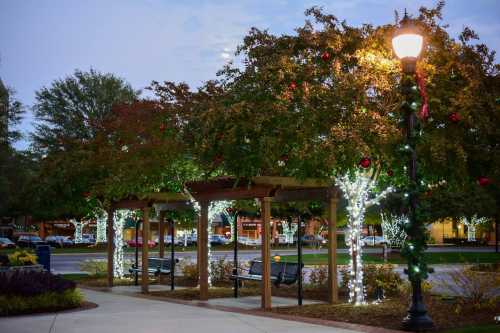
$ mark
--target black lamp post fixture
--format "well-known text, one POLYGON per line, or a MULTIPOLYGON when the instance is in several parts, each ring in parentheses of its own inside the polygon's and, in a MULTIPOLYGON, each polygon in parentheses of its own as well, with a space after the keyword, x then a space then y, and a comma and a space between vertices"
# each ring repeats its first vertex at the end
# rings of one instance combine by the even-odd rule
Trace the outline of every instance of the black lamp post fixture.
POLYGON ((426 278, 429 271, 423 259, 423 255, 426 247, 426 230, 422 222, 417 218, 416 213, 418 193, 416 142, 418 135, 415 130, 417 123, 415 93, 415 83, 416 65, 424 44, 424 39, 418 28, 412 21, 406 13, 393 37, 392 44, 396 56, 401 60, 403 75, 401 81, 401 85, 405 100, 402 107, 405 117, 406 141, 405 150, 409 155, 407 170, 409 183, 407 196, 408 202, 408 216, 409 222, 406 228, 408 239, 403 249, 403 253, 408 259, 408 267, 406 271, 412 286, 412 301, 407 316, 403 321, 403 329, 414 331, 424 331, 434 328, 432 320, 428 315, 423 300, 421 286, 422 280, 426 278))

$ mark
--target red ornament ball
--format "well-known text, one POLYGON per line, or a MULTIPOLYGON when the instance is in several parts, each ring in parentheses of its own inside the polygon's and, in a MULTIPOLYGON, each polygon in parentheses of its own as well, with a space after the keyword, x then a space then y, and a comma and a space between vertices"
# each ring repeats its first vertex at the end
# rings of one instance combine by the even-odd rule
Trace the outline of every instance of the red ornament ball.
POLYGON ((329 53, 330 52, 325 51, 321 56, 322 60, 326 62, 327 61, 329 61, 331 57, 329 53))
POLYGON ((166 125, 165 124, 161 124, 159 128, 160 132, 164 132, 166 128, 166 125))
POLYGON ((458 113, 454 112, 449 114, 448 119, 452 122, 456 123, 460 121, 461 119, 460 115, 458 113))
POLYGON ((84 192, 83 195, 85 198, 89 198, 91 195, 91 193, 89 192, 84 192))
POLYGON ((226 209, 227 213, 231 215, 233 214, 234 210, 232 207, 230 207, 226 209))
POLYGON ((391 177, 395 174, 394 173, 392 169, 388 169, 390 170, 387 170, 387 176, 391 177))
POLYGON ((490 178, 486 177, 479 177, 477 181, 480 186, 486 186, 491 184, 492 182, 492 180, 490 178))
POLYGON ((366 168, 365 169, 370 167, 371 163, 371 159, 367 157, 362 158, 359 162, 359 164, 362 168, 366 168))
POLYGON ((289 87, 290 90, 295 90, 297 87, 297 85, 295 81, 291 81, 293 82, 290 82, 289 87))

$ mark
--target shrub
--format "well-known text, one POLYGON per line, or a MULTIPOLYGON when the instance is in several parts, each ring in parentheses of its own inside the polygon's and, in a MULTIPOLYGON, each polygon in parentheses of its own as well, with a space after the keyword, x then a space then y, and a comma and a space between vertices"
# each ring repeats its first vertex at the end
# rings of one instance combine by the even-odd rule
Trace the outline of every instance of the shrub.
POLYGON ((183 260, 181 265, 181 269, 183 276, 186 280, 195 283, 199 282, 198 281, 198 267, 196 263, 193 263, 187 260, 183 260))
POLYGON ((498 263, 491 263, 477 264, 470 267, 470 269, 473 271, 484 272, 500 272, 500 262, 496 262, 498 263))
POLYGON ((0 294, 0 316, 19 314, 24 314, 40 312, 55 311, 65 309, 74 308, 80 306, 83 300, 82 294, 76 289, 69 289, 62 292, 47 292, 34 296, 6 295, 0 294))
MULTIPOLYGON (((398 273, 395 272, 393 265, 388 264, 378 265, 370 264, 363 266, 363 283, 366 289, 367 296, 371 297, 375 295, 377 288, 382 288, 385 296, 395 296, 401 293, 402 280, 398 273)), ((343 293, 348 293, 348 284, 350 271, 348 266, 343 266, 340 268, 341 278, 341 284, 340 291, 343 293)))
POLYGON ((311 269, 309 277, 309 282, 312 287, 323 288, 327 286, 328 278, 328 266, 324 265, 319 265, 321 266, 315 266, 311 269))
POLYGON ((440 279, 439 283, 445 291, 457 296, 461 296, 465 301, 470 303, 477 308, 496 302, 497 298, 498 287, 500 284, 500 275, 495 273, 485 273, 472 270, 469 268, 465 267, 447 273, 446 276, 440 279))
POLYGON ((83 261, 80 265, 80 269, 81 271, 96 275, 102 275, 107 274, 107 260, 103 259, 90 259, 83 261))
POLYGON ((50 292, 58 293, 62 293, 68 290, 75 290, 76 284, 72 281, 67 280, 59 276, 46 272, 34 272, 14 271, 12 272, 4 272, 0 273, 0 282, 0 295, 29 297, 39 295, 50 292))
POLYGON ((38 259, 36 255, 25 250, 20 250, 22 251, 17 251, 9 255, 8 256, 9 260, 9 264, 12 266, 35 265, 37 263, 37 259, 38 259))
POLYGON ((234 266, 232 262, 228 262, 225 257, 223 258, 219 258, 216 260, 210 262, 210 277, 212 284, 217 285, 229 281, 229 278, 232 273, 234 266))

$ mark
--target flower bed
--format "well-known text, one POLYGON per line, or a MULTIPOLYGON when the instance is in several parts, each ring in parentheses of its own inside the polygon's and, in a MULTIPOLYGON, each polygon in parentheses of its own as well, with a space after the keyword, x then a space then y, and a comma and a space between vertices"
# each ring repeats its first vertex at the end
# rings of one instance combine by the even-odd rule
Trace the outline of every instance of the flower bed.
POLYGON ((0 305, 0 316, 37 313, 42 312, 50 312, 79 307, 83 301, 83 296, 76 288, 76 284, 73 282, 47 272, 22 271, 16 270, 17 271, 4 272, 0 273, 0 305))

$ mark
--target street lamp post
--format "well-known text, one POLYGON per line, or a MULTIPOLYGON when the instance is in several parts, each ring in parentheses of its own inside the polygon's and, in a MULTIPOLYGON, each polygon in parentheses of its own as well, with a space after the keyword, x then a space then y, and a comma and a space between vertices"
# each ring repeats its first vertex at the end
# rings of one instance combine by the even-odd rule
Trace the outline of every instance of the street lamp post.
POLYGON ((408 216, 410 224, 407 229, 408 237, 405 247, 408 259, 408 266, 407 273, 412 286, 412 301, 407 316, 403 321, 403 328, 407 330, 418 331, 428 330, 434 327, 432 320, 428 315, 423 299, 421 288, 422 278, 426 278, 428 269, 422 259, 425 248, 425 227, 417 218, 416 214, 417 202, 417 170, 415 126, 417 122, 413 91, 417 60, 423 47, 423 37, 406 13, 392 40, 393 49, 397 57, 401 60, 403 75, 401 82, 402 91, 405 96, 405 101, 403 108, 405 118, 406 140, 405 148, 409 154, 407 169, 409 180, 408 198, 409 202, 408 216))

